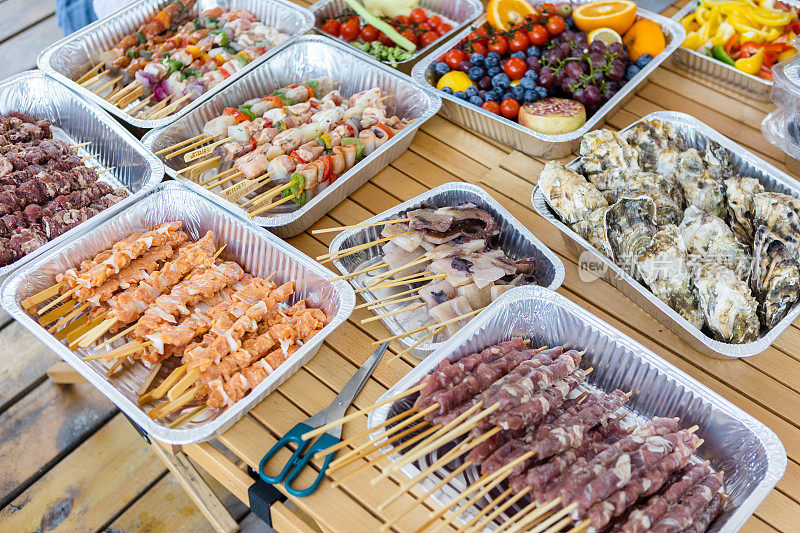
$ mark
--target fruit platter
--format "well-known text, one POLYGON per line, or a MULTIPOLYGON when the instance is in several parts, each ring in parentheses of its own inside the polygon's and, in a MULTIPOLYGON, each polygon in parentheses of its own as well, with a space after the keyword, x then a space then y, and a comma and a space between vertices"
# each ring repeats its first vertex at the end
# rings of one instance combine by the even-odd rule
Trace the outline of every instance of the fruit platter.
POLYGON ((800 32, 800 20, 797 6, 777 0, 693 0, 674 16, 688 33, 675 58, 692 71, 713 79, 717 83, 729 85, 751 97, 767 101, 774 77, 771 67, 797 53, 792 41, 800 32))
POLYGON ((316 18, 315 31, 339 39, 393 67, 403 66, 410 67, 414 61, 432 49, 455 30, 475 20, 481 14, 482 6, 479 0, 460 0, 445 2, 438 0, 403 0, 399 1, 379 0, 367 0, 362 3, 357 0, 324 0, 311 6, 316 18))
POLYGON ((468 118, 464 109, 453 110, 456 118, 468 126, 535 156, 564 156, 574 147, 581 134, 597 125, 632 93, 643 79, 683 41, 683 29, 676 23, 658 15, 641 10, 630 0, 602 0, 583 3, 531 4, 524 0, 492 0, 487 6, 485 15, 472 27, 438 49, 414 69, 415 80, 443 96, 446 108, 462 107, 474 113, 468 118), (490 119, 504 125, 489 124, 490 119), (531 137, 543 142, 530 142, 531 137))

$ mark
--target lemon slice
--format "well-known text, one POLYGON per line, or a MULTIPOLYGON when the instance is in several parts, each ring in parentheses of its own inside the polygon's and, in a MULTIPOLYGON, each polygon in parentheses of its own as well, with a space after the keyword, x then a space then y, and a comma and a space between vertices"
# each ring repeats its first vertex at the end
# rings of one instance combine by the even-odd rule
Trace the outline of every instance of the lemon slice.
POLYGON ((597 28, 588 33, 588 43, 590 44, 595 41, 599 41, 603 43, 607 46, 613 43, 621 43, 622 41, 621 36, 615 31, 609 28, 597 28))

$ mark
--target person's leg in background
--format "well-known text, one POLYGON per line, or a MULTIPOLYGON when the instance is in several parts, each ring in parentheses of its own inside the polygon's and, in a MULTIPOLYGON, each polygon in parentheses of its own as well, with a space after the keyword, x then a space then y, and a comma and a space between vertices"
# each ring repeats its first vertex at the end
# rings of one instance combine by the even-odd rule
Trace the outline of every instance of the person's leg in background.
POLYGON ((64 35, 70 34, 84 27, 94 21, 98 19, 94 9, 92 0, 56 0, 56 12, 59 26, 62 28, 64 35))

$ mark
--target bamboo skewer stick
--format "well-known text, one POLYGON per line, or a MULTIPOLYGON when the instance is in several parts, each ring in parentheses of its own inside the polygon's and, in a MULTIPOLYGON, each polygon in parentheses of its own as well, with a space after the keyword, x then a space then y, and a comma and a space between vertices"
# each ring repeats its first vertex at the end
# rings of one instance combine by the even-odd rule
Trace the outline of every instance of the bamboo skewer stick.
POLYGON ((21 302, 22 307, 27 310, 36 305, 54 296, 58 295, 60 288, 60 282, 50 286, 27 298, 21 302))
POLYGON ((90 317, 88 315, 84 315, 77 318, 72 322, 65 327, 58 331, 53 334, 54 338, 58 340, 63 340, 69 337, 74 336, 75 332, 79 330, 83 327, 90 321, 90 317))
POLYGON ((407 222, 411 220, 409 217, 385 221, 381 221, 344 226, 317 229, 310 232, 315 235, 318 234, 348 230, 352 229, 363 228, 381 225, 387 225, 396 223, 407 222))
POLYGON ((215 156, 214 158, 198 163, 197 163, 176 171, 176 174, 181 174, 185 173, 202 166, 212 164, 212 162, 217 162, 221 161, 220 156, 215 156))
MULTIPOLYGON (((473 496, 469 499, 461 506, 456 508, 449 513, 444 515, 444 521, 439 523, 430 533, 435 533, 448 525, 454 525, 456 519, 462 514, 476 504, 487 494, 504 480, 508 476, 499 476, 486 485, 473 496)), ((486 509, 492 509, 488 505, 486 509)), ((478 518, 483 515, 477 515, 478 518)))
POLYGON ((81 86, 89 88, 88 87, 93 84, 106 75, 110 74, 110 71, 106 70, 99 73, 81 82, 81 86))
POLYGON ((354 309, 360 309, 366 307, 370 307, 386 301, 395 299, 397 297, 405 295, 414 292, 418 292, 421 288, 412 288, 412 289, 384 297, 370 302, 366 302, 355 307, 354 309))
POLYGON ((216 148, 227 142, 233 139, 230 137, 226 137, 208 145, 195 149, 184 154, 184 161, 189 162, 200 158, 210 154, 216 148))
POLYGON ((204 186, 211 182, 221 178, 226 175, 232 172, 238 172, 238 168, 234 166, 226 170, 218 173, 213 176, 197 183, 199 184, 197 185, 204 186))
POLYGON ((96 65, 90 69, 74 81, 79 84, 83 84, 87 80, 92 78, 98 73, 105 63, 101 62, 96 65))
POLYGON ((130 116, 132 116, 147 105, 148 105, 153 97, 153 95, 149 95, 143 100, 127 111, 130 116))
POLYGON ((112 377, 127 358, 120 358, 116 360, 116 361, 109 369, 107 372, 107 377, 112 377))
POLYGON ((127 95, 118 101, 117 106, 118 108, 123 109, 135 101, 136 99, 141 97, 144 91, 144 88, 140 86, 140 87, 131 92, 127 95))
POLYGON ((483 518, 503 500, 510 496, 513 492, 513 488, 508 488, 493 500, 490 504, 485 506, 466 523, 456 530, 456 533, 463 533, 473 525, 483 518))
POLYGON ((433 337, 445 329, 447 327, 442 326, 424 337, 410 346, 388 359, 387 363, 391 362, 414 349, 427 340, 433 337))
POLYGON ((89 320, 81 327, 77 328, 71 333, 66 336, 66 340, 70 349, 74 351, 78 349, 77 342, 85 333, 102 321, 105 317, 101 315, 91 320, 89 320))
MULTIPOLYGON (((179 142, 154 152, 155 155, 162 155, 173 150, 194 142, 207 136, 203 133, 196 136, 179 142)), ((208 137, 204 142, 214 137, 208 137)))
POLYGON ((478 523, 473 526, 469 531, 469 533, 480 533, 490 523, 512 505, 524 497, 532 490, 529 486, 520 491, 503 503, 498 506, 478 523))
POLYGON ((367 273, 388 266, 384 261, 382 261, 374 265, 343 275, 332 278, 328 281, 332 281, 348 279, 358 276, 358 275, 367 273))
POLYGON ((93 343, 117 322, 117 317, 113 317, 104 320, 94 328, 87 332, 79 341, 78 345, 83 348, 87 348, 93 343))
MULTIPOLYGON (((243 197, 261 187, 269 182, 274 171, 270 171, 255 178, 248 178, 243 180, 232 186, 225 189, 218 194, 231 202, 235 203, 243 197)), ((234 174, 214 186, 216 187, 238 176, 234 174)), ((210 190, 214 188, 213 186, 210 190)))
POLYGON ((358 289, 354 292, 359 293, 366 291, 375 291, 390 288, 397 286, 434 280, 446 277, 446 274, 430 274, 423 272, 424 276, 420 277, 418 273, 404 278, 399 278, 395 281, 377 286, 367 287, 358 289))
MULTIPOLYGON (((525 513, 520 512, 515 515, 508 521, 504 524, 502 529, 510 528, 509 533, 512 529, 516 528, 518 524, 524 522, 524 525, 530 525, 538 521, 541 521, 546 515, 552 509, 562 502, 560 497, 544 504, 531 512, 525 513)), ((522 510, 530 508, 531 510, 537 506, 536 502, 534 502, 522 510)))
MULTIPOLYGON (((379 461, 387 457, 393 453, 395 453, 395 449, 393 448, 377 457, 373 460, 371 460, 360 466, 360 467, 341 478, 332 482, 332 487, 337 487, 348 480, 351 479, 367 469, 371 468, 379 461)), ((422 439, 435 430, 436 428, 432 427, 411 438, 402 444, 412 444, 422 439)), ((414 431, 416 431, 416 428, 410 428, 395 437, 401 438, 414 431)), ((355 462, 369 454, 371 451, 354 458, 352 462, 355 462)), ((330 469, 327 473, 330 474, 330 469)))
MULTIPOLYGON (((546 530, 550 530, 552 524, 557 523, 565 516, 569 521, 573 521, 568 515, 579 505, 575 502, 562 508, 537 525, 531 532, 541 533, 546 530)), ((529 519, 526 518, 517 525, 516 532, 530 524, 529 519)), ((509 531, 515 531, 514 527, 509 531)), ((564 526, 559 526, 557 530, 564 526)))
POLYGON ((140 396, 137 402, 139 406, 146 404, 151 400, 161 398, 176 381, 185 373, 187 367, 186 363, 174 369, 164 380, 158 387, 140 396))
POLYGON ((570 524, 574 520, 570 517, 565 517, 560 521, 547 530, 547 533, 556 533, 562 530, 566 526, 570 524))
POLYGON ((78 143, 70 146, 71 148, 76 150, 83 147, 93 144, 92 140, 88 142, 78 143))
POLYGON ((395 274, 401 272, 406 269, 429 260, 427 252, 420 257, 405 264, 391 269, 383 273, 383 277, 376 280, 370 282, 366 284, 367 287, 379 284, 395 274))
POLYGON ((363 249, 368 248, 381 243, 386 242, 400 236, 406 235, 412 233, 412 231, 407 231, 397 235, 381 238, 371 241, 335 251, 336 252, 330 252, 316 257, 316 261, 320 261, 331 258, 336 259, 345 256, 341 254, 349 253, 354 250, 359 251, 363 249))
POLYGON ((60 306, 39 317, 38 321, 40 325, 44 326, 51 323, 55 320, 62 317, 70 311, 74 309, 78 304, 78 300, 70 300, 60 306))
POLYGON ((415 300, 418 300, 422 297, 418 295, 412 295, 412 296, 401 298, 367 306, 367 309, 374 310, 381 307, 386 307, 388 306, 415 300))
POLYGON ((50 309, 59 304, 65 301, 70 298, 70 296, 74 293, 77 288, 76 287, 62 294, 57 298, 43 307, 38 310, 38 314, 41 315, 50 309))
POLYGON ((140 387, 137 392, 138 396, 142 396, 147 392, 156 376, 160 370, 162 363, 156 363, 150 370, 149 374, 140 387))
POLYGON ((252 203, 254 208, 262 204, 261 203, 266 201, 273 197, 284 190, 289 188, 299 182, 293 179, 286 183, 287 184, 277 186, 265 192, 258 195, 242 204, 242 208, 252 203))
POLYGON ((155 120, 163 118, 175 112, 180 104, 192 97, 191 93, 183 96, 173 101, 155 113, 151 113, 147 118, 151 120, 155 120))
POLYGON ((98 95, 108 88, 112 86, 123 78, 122 74, 104 83, 99 87, 91 91, 98 95))
MULTIPOLYGON (((421 431, 421 433, 413 438, 398 445, 399 446, 409 445, 426 437, 420 437, 420 435, 429 435, 439 428, 436 426, 426 427, 430 425, 428 421, 424 421, 417 425, 409 427, 399 432, 391 437, 390 441, 395 441, 403 438, 408 435, 417 431, 421 431)), ((358 451, 352 450, 344 457, 344 461, 338 463, 333 471, 343 468, 361 459, 365 458, 370 454, 381 447, 368 445, 359 446, 358 451)), ((389 452, 373 460, 367 460, 367 466, 374 466, 382 458, 396 451, 397 446, 390 446, 389 452)), ((329 475, 332 471, 329 467, 328 471, 329 475)))
POLYGON ((309 440, 324 433, 329 429, 341 425, 362 415, 370 412, 382 406, 396 401, 415 392, 421 391, 425 384, 419 384, 398 394, 366 407, 353 412, 345 416, 306 433, 302 436, 302 440, 309 440))
POLYGON ((252 218, 256 216, 265 211, 271 210, 273 208, 288 202, 298 197, 298 193, 294 193, 274 202, 263 207, 259 207, 253 211, 248 211, 248 218, 252 218))
POLYGON ((91 302, 87 302, 79 306, 63 317, 47 330, 52 334, 74 318, 79 314, 86 310, 89 306, 91 302))
POLYGON ((204 134, 191 138, 196 139, 200 137, 200 140, 195 141, 188 145, 178 149, 168 154, 164 159, 170 159, 182 154, 199 146, 220 136, 222 134, 218 134, 213 136, 205 136, 204 134))
POLYGON ((134 323, 134 324, 122 331, 114 335, 114 336, 97 346, 98 349, 104 347, 113 342, 117 340, 123 336, 129 333, 134 330, 139 323, 134 323))
POLYGON ((151 107, 146 113, 144 118, 150 120, 153 116, 153 115, 165 107, 172 98, 173 98, 174 94, 168 94, 167 97, 158 102, 151 107))
POLYGON ((155 420, 156 419, 163 418, 182 407, 186 404, 193 400, 196 392, 195 389, 190 389, 178 398, 158 407, 155 408, 148 413, 148 416, 155 420))
POLYGON ((395 523, 409 512, 415 507, 424 501, 428 497, 434 494, 449 482, 472 465, 474 461, 467 461, 454 470, 437 483, 427 492, 419 496, 415 497, 414 501, 400 513, 390 520, 386 522, 380 527, 380 531, 386 531, 395 523))
POLYGON ((377 315, 361 320, 361 324, 363 324, 375 321, 392 316, 415 310, 427 305, 425 302, 412 305, 390 312, 381 315, 377 315))
POLYGON ((177 419, 168 426, 172 429, 176 429, 181 427, 199 415, 203 412, 209 409, 209 407, 205 405, 202 405, 193 410, 177 419))
POLYGON ((486 307, 483 307, 478 309, 451 319, 433 324, 428 326, 423 326, 414 330, 377 341, 370 343, 373 345, 377 345, 416 333, 422 331, 433 328, 438 328, 441 326, 445 326, 451 323, 460 321, 481 312, 486 307))
POLYGON ((147 341, 139 343, 133 342, 129 343, 109 352, 82 357, 84 361, 87 361, 99 359, 107 359, 109 360, 127 356, 135 353, 144 348, 151 345, 153 341, 147 341))
POLYGON ((200 376, 200 369, 196 368, 191 371, 186 373, 174 386, 169 389, 167 396, 169 400, 175 400, 185 392, 200 376))
POLYGON ((123 87, 118 91, 105 99, 111 103, 119 102, 118 101, 132 90, 141 86, 137 81, 134 81, 123 87))
MULTIPOLYGON (((238 177, 243 175, 242 171, 238 171, 225 178, 220 180, 218 183, 204 186, 206 189, 211 190, 238 177)), ((220 176, 223 173, 220 173, 209 179, 210 180, 205 180, 201 184, 209 182, 207 181, 212 181, 220 176)), ((227 173, 233 170, 239 170, 235 167, 223 172, 227 173)))

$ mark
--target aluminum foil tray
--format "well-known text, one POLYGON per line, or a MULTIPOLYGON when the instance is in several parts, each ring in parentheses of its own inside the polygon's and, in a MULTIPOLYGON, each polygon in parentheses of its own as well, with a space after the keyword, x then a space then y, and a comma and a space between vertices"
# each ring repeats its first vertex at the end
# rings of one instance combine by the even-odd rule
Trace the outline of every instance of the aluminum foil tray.
MULTIPOLYGON (((511 258, 536 257, 537 265, 535 275, 540 285, 554 291, 563 283, 565 273, 562 261, 485 190, 475 185, 458 182, 441 185, 365 221, 372 222, 400 218, 400 213, 427 205, 439 207, 471 202, 491 213, 499 223, 499 245, 511 258)), ((433 323, 425 307, 417 310, 381 319, 394 336, 433 323)), ((330 251, 335 252, 339 250, 378 239, 383 226, 373 226, 341 232, 330 244, 330 251)), ((382 255, 378 245, 335 261, 334 264, 342 274, 347 274, 381 261, 382 255)), ((426 357, 448 341, 448 332, 442 332, 413 348, 410 353, 419 358, 426 357)), ((368 290, 360 294, 365 301, 371 301, 410 289, 410 284, 373 292, 368 290)), ((412 346, 431 332, 422 331, 399 339, 406 346, 412 346)), ((350 279, 355 288, 363 288, 367 280, 363 274, 350 279)), ((409 301, 381 308, 381 313, 393 311, 409 305, 409 301)), ((384 270, 375 270, 366 276, 377 274, 384 270)))
POLYGON ((214 7, 245 10, 253 14, 261 21, 291 35, 287 41, 268 51, 185 107, 166 117, 152 120, 136 118, 131 116, 74 81, 94 66, 100 62, 100 54, 110 49, 123 37, 131 33, 158 12, 167 3, 162 0, 139 0, 129 6, 93 23, 45 48, 38 57, 37 64, 39 68, 88 100, 98 104, 122 121, 136 128, 143 130, 165 126, 197 107, 205 99, 212 96, 238 79, 247 72, 264 63, 279 50, 291 44, 294 37, 304 34, 313 27, 314 17, 308 10, 288 0, 198 0, 191 12, 196 15, 214 7))
POLYGON ((0 269, 0 280, 5 279, 8 273, 48 250, 70 241, 86 226, 108 218, 117 211, 156 186, 162 180, 164 172, 162 163, 141 145, 127 130, 95 106, 84 101, 74 93, 41 72, 31 71, 18 74, 0 82, 0 114, 5 115, 17 111, 50 121, 54 127, 54 137, 73 143, 92 142, 79 150, 84 156, 93 155, 97 157, 87 162, 87 166, 99 165, 104 168, 116 167, 110 172, 100 176, 101 181, 106 181, 116 186, 125 186, 130 193, 129 197, 15 262, 0 269))
MULTIPOLYGON (((401 154, 410 144, 419 126, 435 114, 441 105, 441 99, 424 91, 408 77, 385 65, 366 59, 350 46, 319 36, 305 36, 275 54, 271 60, 205 100, 197 107, 169 126, 148 133, 142 140, 146 147, 156 151, 182 140, 198 135, 207 121, 221 114, 224 107, 232 105, 236 107, 248 99, 265 95, 282 86, 321 76, 327 76, 341 84, 336 87, 346 97, 375 85, 395 96, 386 102, 389 112, 414 121, 380 148, 361 161, 301 208, 289 203, 250 219, 253 223, 269 229, 279 236, 286 238, 299 234, 317 221, 401 154)), ((213 201, 235 211, 245 219, 248 215, 243 209, 187 179, 181 177, 175 172, 187 165, 180 156, 164 161, 167 173, 213 201)), ((204 178, 213 175, 216 169, 203 174, 204 178)))
MULTIPOLYGON (((418 63, 412 71, 412 76, 416 82, 429 91, 440 95, 443 100, 443 109, 446 116, 455 122, 508 145, 529 155, 554 159, 563 157, 568 155, 579 146, 581 137, 587 132, 604 124, 607 118, 631 98, 648 76, 652 72, 679 47, 685 38, 685 32, 682 26, 675 21, 660 15, 638 8, 638 15, 652 20, 659 24, 666 38, 666 49, 659 54, 612 98, 593 114, 582 127, 575 131, 559 135, 547 135, 538 133, 513 121, 470 104, 451 95, 435 89, 435 78, 433 70, 437 58, 454 47, 467 36, 472 28, 466 28, 418 63)), ((481 25, 487 21, 485 16, 475 21, 474 26, 481 25)), ((577 4, 587 3, 592 0, 578 0, 577 4)))
MULTIPOLYGON (((208 440, 222 433, 314 356, 325 338, 351 314, 355 300, 353 290, 343 281, 328 281, 332 276, 330 271, 278 238, 243 221, 233 213, 209 202, 201 196, 174 182, 163 184, 145 194, 111 219, 87 226, 69 242, 49 251, 10 276, 0 290, 3 306, 16 319, 98 389, 150 435, 164 443, 183 444, 208 440), (304 297, 313 306, 323 309, 329 320, 327 325, 246 397, 224 411, 210 410, 181 428, 172 429, 167 426, 192 408, 186 408, 158 421, 153 420, 136 405, 137 391, 150 371, 139 361, 112 379, 105 375, 111 364, 100 360, 83 361, 81 357, 98 352, 95 348, 79 349, 74 352, 51 335, 21 308, 21 302, 29 296, 53 284, 55 275, 94 255, 134 231, 151 227, 157 223, 180 220, 192 239, 197 239, 209 230, 213 231, 217 247, 228 244, 221 257, 238 261, 249 273, 264 277, 275 271, 275 282, 297 281, 297 292, 293 301, 304 297)), ((121 339, 102 349, 107 350, 126 341, 121 339)))
MULTIPOLYGON (((762 101, 770 101, 770 92, 773 82, 743 72, 731 66, 699 52, 685 48, 679 46, 673 58, 674 63, 704 77, 715 83, 731 89, 751 98, 762 101)), ((673 20, 678 21, 695 10, 698 4, 696 1, 691 1, 673 16, 673 20)))
MULTIPOLYGON (((725 343, 712 338, 692 325, 612 261, 599 252, 583 238, 562 222, 548 206, 540 189, 536 186, 532 195, 532 202, 535 211, 561 231, 565 243, 575 256, 589 259, 581 254, 589 253, 593 264, 604 266, 598 274, 667 326, 671 330, 700 352, 718 358, 736 358, 756 355, 766 350, 785 329, 800 316, 800 304, 796 304, 783 320, 756 341, 742 344, 725 343)), ((671 124, 684 139, 689 147, 701 149, 712 140, 723 146, 731 153, 736 173, 758 179, 767 190, 800 197, 800 185, 795 179, 766 162, 690 115, 677 112, 659 111, 645 116, 639 121, 655 119, 671 124)), ((578 170, 580 161, 576 158, 567 164, 567 168, 578 170)), ((637 121, 619 132, 624 135, 639 122, 637 121)))
MULTIPOLYGON (((783 445, 771 430, 745 412, 576 304, 558 294, 540 287, 526 286, 507 292, 439 349, 386 392, 381 399, 395 395, 413 386, 445 358, 454 359, 515 337, 531 338, 533 345, 566 345, 586 349, 582 366, 595 369, 587 378, 586 389, 634 391, 626 407, 636 422, 653 417, 681 417, 681 427, 699 426, 698 436, 706 440, 698 452, 700 460, 709 460, 714 470, 725 470, 725 491, 732 499, 725 513, 714 522, 711 532, 733 532, 738 531, 784 474, 787 460, 783 445)), ((479 476, 473 466, 433 495, 440 504, 449 501, 479 476)), ((401 469, 410 478, 437 459, 434 453, 401 469)), ((391 404, 371 412, 367 426, 373 428, 385 420, 391 404)), ((439 477, 430 474, 421 484, 427 492, 444 476, 437 470, 439 477)), ((521 508, 515 504, 496 523, 506 520, 521 508)), ((490 500, 486 497, 480 504, 485 506, 490 500)))
MULTIPOLYGON (((408 60, 398 63, 398 68, 405 72, 410 72, 411 68, 424 56, 466 25, 470 24, 484 12, 484 5, 478 0, 421 0, 417 5, 429 11, 442 15, 454 23, 453 30, 438 38, 425 48, 416 51, 408 60)), ((322 30, 321 25, 323 20, 340 15, 348 8, 344 0, 321 0, 308 7, 315 17, 315 31, 346 44, 341 38, 335 37, 322 30)), ((375 61, 374 57, 348 44, 353 49, 375 61)))

